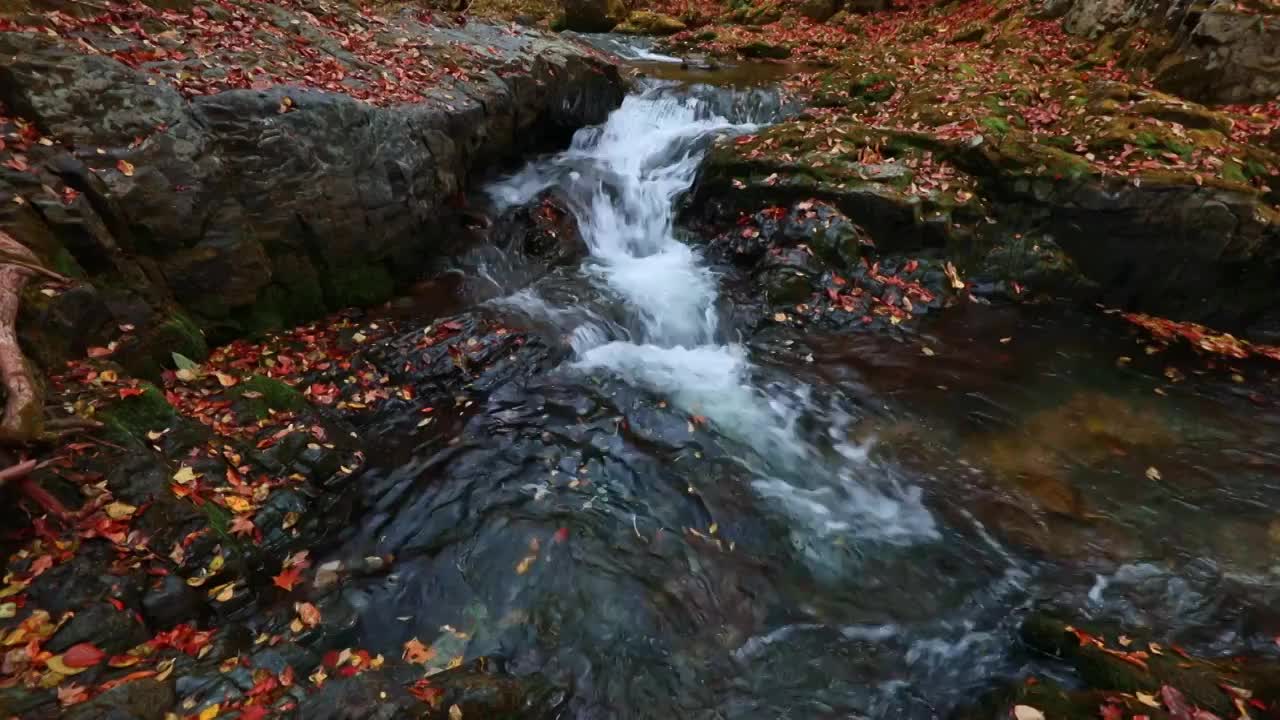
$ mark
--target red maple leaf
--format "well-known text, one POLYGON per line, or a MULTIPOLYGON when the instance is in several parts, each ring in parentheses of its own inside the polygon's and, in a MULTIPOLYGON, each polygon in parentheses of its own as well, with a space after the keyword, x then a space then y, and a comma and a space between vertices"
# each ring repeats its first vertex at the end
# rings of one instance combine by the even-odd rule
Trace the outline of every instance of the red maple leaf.
POLYGON ((299 582, 302 570, 300 567, 291 567, 284 570, 279 574, 272 578, 275 585, 287 591, 291 591, 295 585, 299 582))

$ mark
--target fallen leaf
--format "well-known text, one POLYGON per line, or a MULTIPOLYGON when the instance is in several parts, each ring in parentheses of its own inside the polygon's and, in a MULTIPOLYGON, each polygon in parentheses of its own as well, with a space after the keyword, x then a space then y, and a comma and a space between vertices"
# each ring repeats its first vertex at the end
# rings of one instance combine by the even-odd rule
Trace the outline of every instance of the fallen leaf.
POLYGON ((117 161, 116 167, 121 173, 127 177, 133 176, 135 170, 134 165, 125 160, 121 159, 117 161))
POLYGON ((435 655, 435 650, 424 645, 415 637, 404 643, 402 657, 407 662, 414 664, 424 664, 430 661, 435 655))
POLYGON ((272 578, 275 585, 287 591, 291 591, 296 584, 300 581, 301 568, 297 567, 291 567, 284 570, 279 574, 272 578))
POLYGON ((57 698, 60 705, 66 707, 86 701, 88 696, 86 687, 72 683, 57 688, 57 698))
POLYGON ((1153 466, 1147 468, 1145 474, 1148 479, 1154 481, 1158 481, 1162 479, 1162 476, 1159 470, 1153 466))
POLYGON ((256 527, 252 520, 247 517, 241 515, 233 518, 230 524, 229 528, 232 535, 241 536, 250 536, 255 532, 256 527))
POLYGON ((173 480, 180 485, 184 485, 189 483, 198 478, 200 475, 194 471, 191 467, 184 465, 173 475, 173 480))
POLYGON ((1013 715, 1016 720, 1046 720, 1044 713, 1038 709, 1027 705, 1016 705, 1013 709, 1013 715))
POLYGON ((309 627, 315 627, 321 620, 321 614, 318 608, 313 604, 309 602, 304 602, 295 604, 295 608, 303 624, 309 627))
POLYGON ((62 655, 63 662, 70 667, 81 668, 91 667, 100 663, 106 658, 106 654, 94 645, 90 643, 79 643, 67 649, 62 655))
POLYGON ((116 501, 105 506, 104 510, 108 517, 114 520, 123 520, 132 517, 137 510, 137 507, 129 504, 116 501))

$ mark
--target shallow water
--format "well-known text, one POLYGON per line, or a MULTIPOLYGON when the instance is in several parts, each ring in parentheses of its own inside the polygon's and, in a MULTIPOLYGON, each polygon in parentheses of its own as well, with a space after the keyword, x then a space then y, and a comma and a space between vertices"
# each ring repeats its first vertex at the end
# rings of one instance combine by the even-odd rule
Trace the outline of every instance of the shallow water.
POLYGON ((540 159, 488 189, 497 210, 554 191, 578 218, 590 252, 582 264, 537 278, 485 265, 471 269, 503 292, 478 312, 534 333, 529 343, 474 326, 492 363, 461 378, 445 356, 407 343, 386 349, 387 364, 426 396, 449 395, 423 431, 419 406, 386 413, 377 423, 386 447, 364 476, 369 511, 346 551, 396 554, 396 573, 347 590, 362 610, 360 644, 394 654, 412 636, 434 646, 439 667, 457 656, 501 655, 516 673, 540 672, 572 693, 564 717, 704 717, 709 718, 938 717, 998 681, 1031 671, 1065 672, 1025 654, 1013 638, 1019 620, 1034 607, 1054 607, 1081 617, 1128 621, 1204 652, 1262 650, 1280 628, 1280 472, 1280 414, 1274 377, 1254 367, 1237 383, 1223 370, 1170 382, 1164 356, 1146 356, 1116 318, 1060 308, 961 307, 938 314, 911 335, 805 333, 780 329, 744 337, 719 290, 731 269, 712 267, 674 224, 673 204, 691 184, 707 143, 777 118, 781 105, 769 91, 655 83, 643 86, 602 127, 582 130, 566 152, 540 159))

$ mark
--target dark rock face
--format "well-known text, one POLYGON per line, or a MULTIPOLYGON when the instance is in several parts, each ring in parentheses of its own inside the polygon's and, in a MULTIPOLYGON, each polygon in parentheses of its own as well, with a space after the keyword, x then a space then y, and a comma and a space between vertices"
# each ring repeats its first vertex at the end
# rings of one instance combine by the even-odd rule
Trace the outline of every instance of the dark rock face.
POLYGON ((424 24, 405 14, 394 29, 426 45, 458 44, 487 49, 467 79, 443 78, 437 92, 418 104, 378 107, 341 93, 282 86, 221 92, 187 99, 172 84, 106 57, 83 54, 72 44, 33 33, 0 33, 0 101, 56 143, 28 151, 28 172, 0 171, 0 226, 31 246, 50 266, 93 283, 28 306, 22 327, 52 329, 52 333, 27 332, 28 351, 46 365, 83 352, 83 344, 103 344, 121 323, 141 327, 139 371, 171 350, 201 355, 202 331, 215 339, 306 321, 330 309, 379 302, 406 285, 457 239, 446 233, 451 200, 484 165, 541 140, 563 136, 582 125, 601 121, 622 98, 622 84, 614 66, 582 46, 536 32, 474 23, 458 28, 424 24), (173 320, 189 332, 192 341, 148 355, 151 330, 173 320), (63 194, 64 202, 49 199, 42 186, 63 194))
POLYGON ((628 18, 628 12, 625 3, 621 0, 564 0, 563 4, 565 29, 583 32, 608 32, 628 18))
POLYGON ((1151 3, 1128 0, 1048 0, 1041 4, 1041 17, 1062 17, 1064 29, 1074 34, 1096 37, 1142 25, 1168 36, 1167 42, 1157 42, 1137 59, 1154 70, 1154 82, 1160 88, 1201 102, 1220 103, 1266 102, 1280 93, 1280 27, 1272 16, 1237 11, 1225 6, 1214 5, 1206 10, 1178 0, 1151 3))
POLYGON ((800 11, 802 15, 816 22, 825 22, 831 18, 840 8, 841 3, 837 0, 807 0, 801 7, 800 11))

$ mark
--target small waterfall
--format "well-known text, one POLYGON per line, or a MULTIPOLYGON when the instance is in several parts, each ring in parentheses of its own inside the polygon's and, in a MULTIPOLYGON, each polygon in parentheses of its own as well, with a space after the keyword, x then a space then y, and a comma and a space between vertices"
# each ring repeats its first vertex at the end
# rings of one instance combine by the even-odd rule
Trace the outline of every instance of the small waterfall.
POLYGON ((759 387, 746 352, 719 323, 717 277, 695 249, 680 241, 673 232, 675 202, 691 187, 708 146, 718 137, 748 133, 779 116, 778 94, 761 89, 743 90, 655 83, 628 97, 603 126, 580 130, 568 151, 536 162, 488 189, 499 207, 524 204, 551 187, 563 196, 575 215, 590 253, 581 270, 623 320, 620 326, 580 307, 561 307, 527 288, 501 301, 560 327, 577 354, 574 366, 587 371, 609 371, 666 396, 692 414, 705 417, 723 435, 753 450, 756 460, 743 460, 754 470, 756 490, 804 525, 806 536, 852 532, 860 537, 904 543, 937 536, 934 522, 915 489, 903 487, 885 472, 870 470, 864 449, 849 444, 845 436, 851 416, 838 406, 821 408, 810 401, 808 389, 793 382, 759 387), (799 418, 818 414, 825 436, 809 439, 796 429, 799 418))

